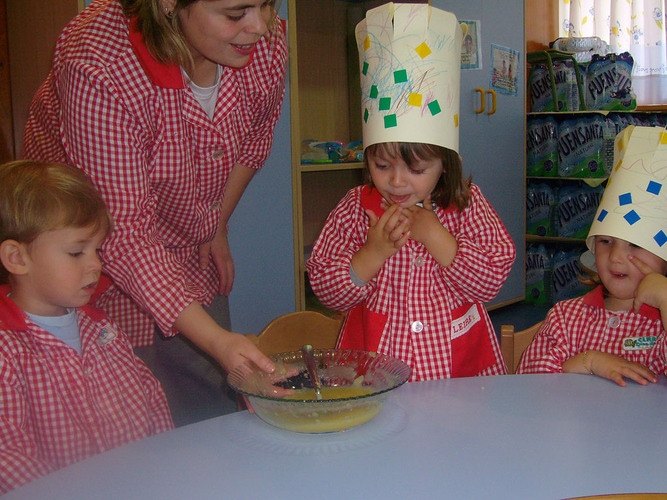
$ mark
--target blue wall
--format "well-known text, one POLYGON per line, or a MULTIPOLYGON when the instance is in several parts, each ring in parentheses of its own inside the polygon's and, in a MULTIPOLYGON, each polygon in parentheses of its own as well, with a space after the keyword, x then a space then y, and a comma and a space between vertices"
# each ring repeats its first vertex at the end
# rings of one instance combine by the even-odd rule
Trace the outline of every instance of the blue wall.
MULTIPOLYGON (((276 128, 272 152, 263 169, 258 172, 248 187, 230 221, 230 243, 235 265, 236 276, 230 299, 232 330, 239 333, 258 333, 273 318, 295 310, 293 227, 292 210, 292 185, 290 119, 289 113, 290 101, 288 80, 281 116, 276 128)), ((283 19, 287 19, 287 2, 283 2, 280 12, 283 19)))

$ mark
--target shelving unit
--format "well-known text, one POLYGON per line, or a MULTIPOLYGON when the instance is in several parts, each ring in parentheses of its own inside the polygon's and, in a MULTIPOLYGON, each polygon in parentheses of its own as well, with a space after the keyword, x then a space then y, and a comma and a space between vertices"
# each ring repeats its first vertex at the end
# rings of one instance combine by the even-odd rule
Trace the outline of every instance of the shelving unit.
POLYGON ((382 1, 352 2, 337 0, 288 0, 288 32, 290 52, 290 96, 294 240, 295 310, 318 308, 309 295, 305 263, 308 254, 330 212, 349 190, 363 181, 363 163, 301 163, 302 141, 340 141, 347 143, 361 139, 358 56, 354 33, 355 26, 363 17, 367 9, 383 3, 382 1))

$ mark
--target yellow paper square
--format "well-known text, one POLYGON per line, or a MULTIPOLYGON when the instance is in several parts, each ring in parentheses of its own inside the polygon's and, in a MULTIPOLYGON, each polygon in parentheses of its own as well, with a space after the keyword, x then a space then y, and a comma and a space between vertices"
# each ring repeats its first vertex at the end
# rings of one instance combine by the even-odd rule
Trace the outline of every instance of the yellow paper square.
POLYGON ((410 93, 409 96, 408 101, 409 105, 414 106, 421 106, 422 100, 422 95, 417 93, 410 93))
POLYGON ((415 50, 419 56, 423 59, 425 58, 432 53, 431 49, 430 48, 426 43, 427 42, 424 42, 418 46, 415 50))

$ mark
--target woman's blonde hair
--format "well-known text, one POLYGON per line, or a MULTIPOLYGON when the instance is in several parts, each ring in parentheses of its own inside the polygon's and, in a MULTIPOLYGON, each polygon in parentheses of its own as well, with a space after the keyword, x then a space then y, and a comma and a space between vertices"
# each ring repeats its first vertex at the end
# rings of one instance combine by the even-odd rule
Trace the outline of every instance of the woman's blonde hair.
MULTIPOLYGON (((161 0, 119 0, 125 14, 129 18, 137 17, 138 28, 143 36, 146 46, 155 59, 166 64, 177 64, 188 71, 192 69, 193 63, 192 56, 180 27, 178 13, 185 8, 201 0, 176 0, 173 11, 165 12, 161 4, 161 0)), ((277 14, 275 8, 269 23, 269 31, 272 31, 277 14)), ((275 0, 270 0, 271 6, 275 6, 275 0)))
POLYGON ((471 182, 471 177, 464 180, 462 166, 461 157, 453 150, 440 146, 422 143, 398 142, 390 142, 386 143, 379 143, 368 146, 365 150, 365 160, 368 184, 372 186, 368 164, 368 154, 374 155, 383 154, 392 158, 400 158, 409 166, 419 160, 425 160, 440 159, 443 164, 443 172, 431 194, 433 203, 445 209, 452 205, 461 210, 468 206, 470 195, 469 189, 471 182))
POLYGON ((10 239, 29 245, 41 234, 47 231, 68 227, 89 227, 95 231, 102 230, 106 236, 111 230, 112 223, 104 201, 86 174, 78 168, 63 164, 21 160, 0 165, 0 242, 10 239))

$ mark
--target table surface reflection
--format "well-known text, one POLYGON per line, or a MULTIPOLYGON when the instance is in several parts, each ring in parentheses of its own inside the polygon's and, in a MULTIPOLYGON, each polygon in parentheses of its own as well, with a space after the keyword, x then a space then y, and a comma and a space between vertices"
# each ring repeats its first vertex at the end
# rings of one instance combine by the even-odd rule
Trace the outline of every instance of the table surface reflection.
POLYGON ((667 413, 667 379, 662 375, 657 383, 646 387, 631 383, 624 388, 594 376, 571 374, 551 375, 520 375, 456 379, 407 384, 397 389, 380 414, 370 422, 345 432, 317 435, 297 434, 270 427, 253 414, 242 412, 204 421, 121 447, 51 474, 6 495, 7 499, 110 499, 307 498, 317 488, 314 498, 511 498, 550 499, 614 493, 667 492, 664 454, 667 449, 667 432, 663 418, 667 413))

